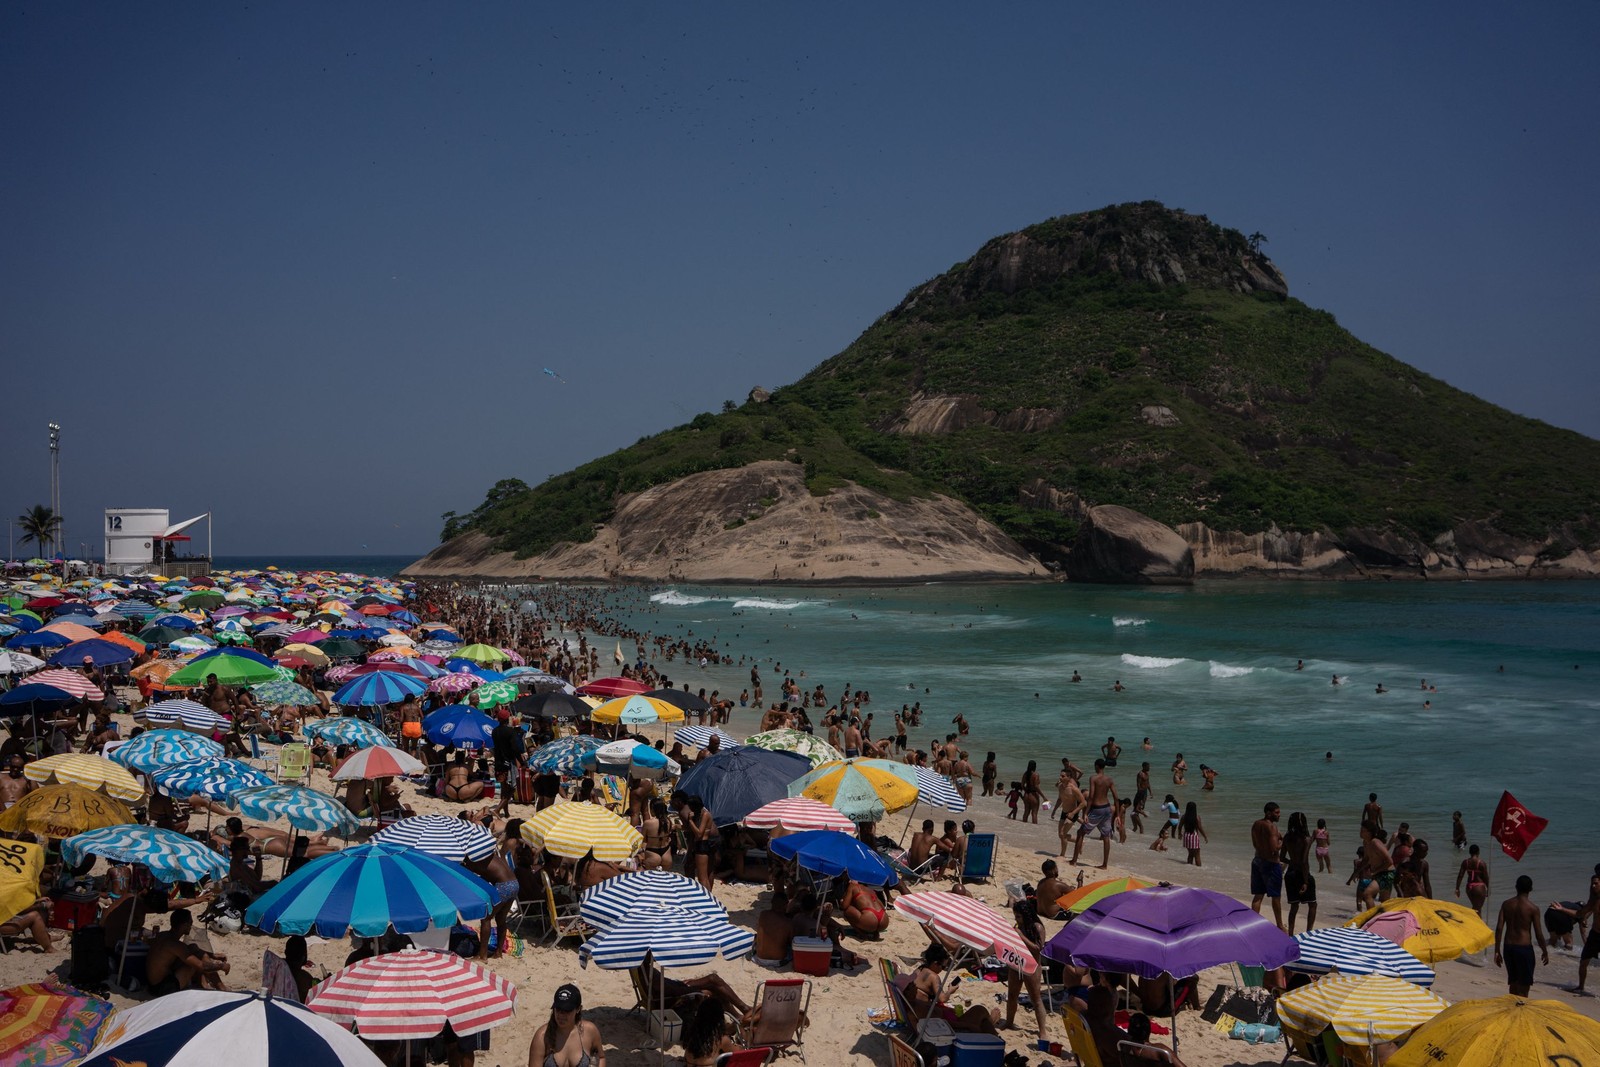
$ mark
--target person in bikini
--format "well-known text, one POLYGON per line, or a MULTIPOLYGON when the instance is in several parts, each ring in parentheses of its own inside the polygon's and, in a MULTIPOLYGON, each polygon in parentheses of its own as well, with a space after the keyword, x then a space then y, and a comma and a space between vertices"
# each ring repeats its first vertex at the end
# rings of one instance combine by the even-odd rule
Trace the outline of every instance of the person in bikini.
POLYGON ((882 898, 871 889, 851 879, 841 898, 841 912, 844 918, 856 932, 874 938, 886 929, 889 921, 882 898))
POLYGON ((471 766, 467 762, 465 751, 458 748, 440 781, 440 795, 443 799, 463 803, 468 803, 481 797, 484 789, 484 783, 473 779, 471 766))
POLYGON ((650 803, 650 814, 638 826, 644 841, 643 850, 639 856, 640 868, 646 870, 671 869, 674 863, 675 837, 671 827, 667 804, 662 799, 653 799, 650 803))
POLYGON ((1477 913, 1481 914, 1490 892, 1490 873, 1486 862, 1481 858, 1479 846, 1473 844, 1469 849, 1469 854, 1462 862, 1458 871, 1455 893, 1457 899, 1461 897, 1463 880, 1465 880, 1467 897, 1477 913))

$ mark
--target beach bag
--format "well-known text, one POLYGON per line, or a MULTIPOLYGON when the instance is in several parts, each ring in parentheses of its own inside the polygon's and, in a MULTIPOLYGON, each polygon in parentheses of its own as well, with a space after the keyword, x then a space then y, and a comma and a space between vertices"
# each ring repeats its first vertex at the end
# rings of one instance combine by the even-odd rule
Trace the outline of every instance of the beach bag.
POLYGON ((520 804, 531 804, 535 802, 534 774, 525 766, 519 766, 515 773, 515 787, 514 799, 520 804))

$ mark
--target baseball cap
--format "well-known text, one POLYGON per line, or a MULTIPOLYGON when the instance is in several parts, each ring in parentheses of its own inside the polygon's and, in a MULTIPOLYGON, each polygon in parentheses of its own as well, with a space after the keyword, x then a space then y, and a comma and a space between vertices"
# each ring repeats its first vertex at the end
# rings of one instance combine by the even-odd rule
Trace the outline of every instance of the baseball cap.
POLYGON ((552 1006, 554 1010, 565 1011, 578 1011, 582 1008, 581 992, 577 986, 569 983, 559 987, 555 993, 552 1006))
POLYGON ((503 707, 498 710, 497 715, 498 719, 502 721, 509 721, 511 714, 509 709, 503 707))

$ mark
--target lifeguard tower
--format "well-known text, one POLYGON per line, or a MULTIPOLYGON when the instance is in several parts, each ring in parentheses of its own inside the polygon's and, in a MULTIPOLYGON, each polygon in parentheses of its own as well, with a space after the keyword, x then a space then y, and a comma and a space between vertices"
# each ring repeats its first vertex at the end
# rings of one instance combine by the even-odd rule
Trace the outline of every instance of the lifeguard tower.
POLYGON ((113 574, 158 574, 192 577, 209 573, 211 566, 211 513, 207 512, 176 524, 171 524, 168 510, 151 508, 106 508, 105 513, 105 538, 104 561, 105 572, 113 574), (207 551, 202 557, 183 550, 193 539, 187 531, 203 519, 207 525, 207 551))

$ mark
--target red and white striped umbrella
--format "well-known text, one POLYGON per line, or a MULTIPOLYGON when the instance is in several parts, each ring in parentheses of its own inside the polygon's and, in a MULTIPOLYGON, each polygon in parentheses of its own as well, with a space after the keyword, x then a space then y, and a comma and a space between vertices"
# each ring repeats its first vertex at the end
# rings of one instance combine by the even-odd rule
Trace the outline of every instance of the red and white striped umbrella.
POLYGON ((79 699, 97 700, 103 698, 105 694, 82 674, 75 671, 57 668, 39 672, 22 680, 27 683, 47 685, 62 690, 79 699))
POLYGON ((1026 974, 1036 972, 1038 964, 1019 932, 996 911, 976 899, 945 892, 920 892, 900 895, 894 902, 895 908, 920 923, 927 925, 935 932, 969 947, 982 954, 995 956, 1026 974))
POLYGON ((347 1027, 354 1027, 365 1040, 420 1040, 440 1034, 447 1022, 457 1036, 468 1036, 509 1021, 514 1011, 516 988, 504 978, 479 964, 455 955, 416 949, 409 949, 363 959, 320 982, 307 995, 306 1005, 314 1012, 347 1027))
POLYGON ((743 820, 746 826, 753 829, 771 829, 779 827, 791 831, 820 830, 833 830, 853 834, 857 827, 852 820, 830 805, 802 796, 772 801, 754 810, 743 820))
POLYGON ((477 686, 483 680, 469 672, 455 672, 436 677, 430 680, 428 684, 428 690, 438 693, 455 693, 467 691, 477 686))
POLYGON ((325 678, 328 683, 338 685, 343 683, 356 674, 357 665, 351 664, 345 664, 329 669, 325 674, 325 678))
POLYGON ((422 773, 426 767, 420 761, 397 748, 385 746, 374 746, 357 750, 340 764, 332 773, 331 778, 336 781, 365 780, 422 773))

